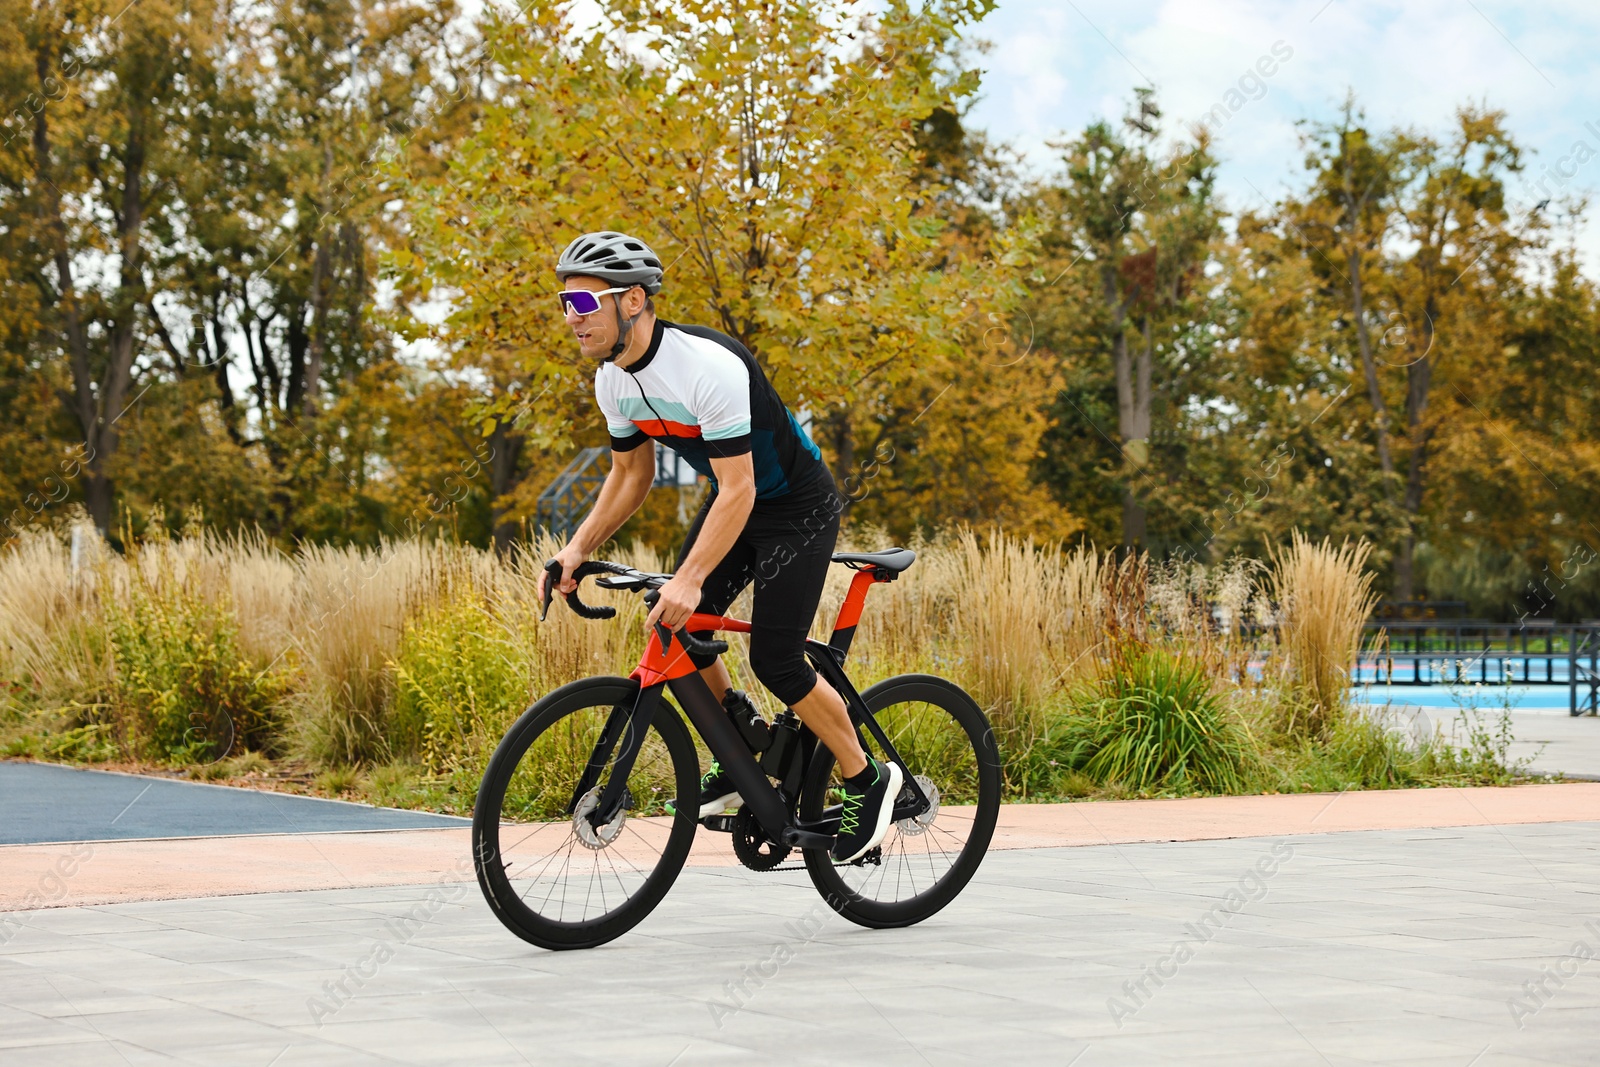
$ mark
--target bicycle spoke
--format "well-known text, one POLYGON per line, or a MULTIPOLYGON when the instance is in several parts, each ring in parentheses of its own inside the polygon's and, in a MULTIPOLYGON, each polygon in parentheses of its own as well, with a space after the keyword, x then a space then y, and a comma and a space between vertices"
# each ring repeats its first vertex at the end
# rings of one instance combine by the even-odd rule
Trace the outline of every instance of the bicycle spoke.
POLYGON ((599 826, 588 821, 611 776, 616 750, 577 801, 582 815, 575 818, 571 806, 612 706, 598 705, 565 713, 535 735, 505 776, 497 829, 500 870, 527 912, 542 921, 578 925, 596 922, 627 906, 650 881, 677 841, 674 821, 657 819, 664 798, 678 793, 674 758, 659 730, 650 728, 628 774, 626 807, 599 826))

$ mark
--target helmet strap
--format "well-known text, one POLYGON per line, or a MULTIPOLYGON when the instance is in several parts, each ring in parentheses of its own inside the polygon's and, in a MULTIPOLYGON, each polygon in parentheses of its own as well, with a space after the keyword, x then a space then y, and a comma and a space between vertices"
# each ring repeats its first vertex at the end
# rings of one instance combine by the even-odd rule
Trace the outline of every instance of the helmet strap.
POLYGON ((610 354, 604 362, 613 362, 624 352, 628 345, 634 326, 643 313, 643 309, 638 313, 628 318, 623 318, 620 300, 621 294, 612 294, 616 307, 619 330, 618 339, 612 347, 610 354))

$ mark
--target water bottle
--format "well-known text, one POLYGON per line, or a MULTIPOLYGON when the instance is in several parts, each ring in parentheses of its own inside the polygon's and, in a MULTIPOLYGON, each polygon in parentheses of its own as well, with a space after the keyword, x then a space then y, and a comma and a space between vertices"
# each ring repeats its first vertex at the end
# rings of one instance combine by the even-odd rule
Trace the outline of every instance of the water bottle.
POLYGON ((729 689, 722 701, 722 706, 752 752, 758 754, 764 751, 771 743, 771 730, 744 691, 729 689))
POLYGON ((787 775, 792 757, 797 754, 801 723, 791 710, 785 709, 774 721, 771 728, 769 747, 760 762, 763 771, 771 777, 784 779, 787 775))

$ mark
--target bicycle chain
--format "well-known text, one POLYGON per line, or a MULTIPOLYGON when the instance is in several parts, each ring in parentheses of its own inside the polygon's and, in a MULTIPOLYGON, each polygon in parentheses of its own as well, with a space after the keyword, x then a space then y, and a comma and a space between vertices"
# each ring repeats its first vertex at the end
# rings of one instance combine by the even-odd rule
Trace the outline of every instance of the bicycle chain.
MULTIPOLYGON (((881 865, 881 849, 875 849, 872 851, 878 853, 877 858, 868 860, 865 856, 860 860, 848 863, 833 862, 832 866, 836 868, 849 867, 862 867, 870 864, 881 865)), ((760 873, 776 873, 792 871, 803 871, 808 869, 804 863, 770 868, 760 873)))

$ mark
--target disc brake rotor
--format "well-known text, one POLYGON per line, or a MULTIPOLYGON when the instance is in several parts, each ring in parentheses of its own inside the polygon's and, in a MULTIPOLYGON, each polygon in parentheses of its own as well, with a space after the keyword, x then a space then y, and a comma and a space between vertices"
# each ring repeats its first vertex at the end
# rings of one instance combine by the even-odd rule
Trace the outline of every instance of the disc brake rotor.
POLYGON ((926 828, 934 822, 940 810, 940 796, 938 788, 929 777, 920 774, 914 776, 914 780, 929 800, 928 808, 917 815, 898 820, 896 825, 902 835, 915 836, 924 833, 926 828))
POLYGON ((625 791, 623 803, 610 821, 595 826, 588 817, 596 808, 601 790, 597 785, 582 796, 574 810, 573 821, 574 831, 579 841, 583 846, 592 850, 604 849, 614 842, 623 829, 630 800, 629 796, 625 791))

